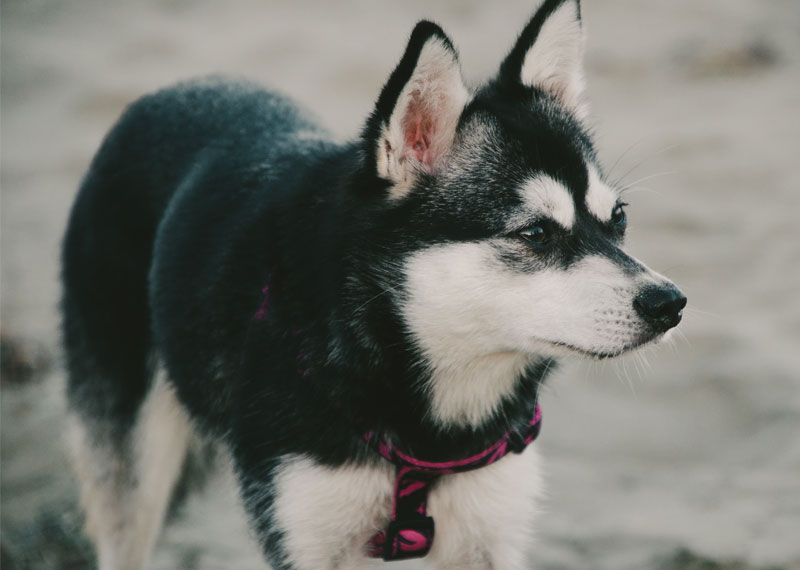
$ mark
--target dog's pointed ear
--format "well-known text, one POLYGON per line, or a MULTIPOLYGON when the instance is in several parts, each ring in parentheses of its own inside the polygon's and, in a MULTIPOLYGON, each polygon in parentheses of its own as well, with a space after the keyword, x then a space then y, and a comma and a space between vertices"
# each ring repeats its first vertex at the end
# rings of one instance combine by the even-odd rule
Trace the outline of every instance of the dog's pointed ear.
POLYGON ((528 87, 534 87, 552 95, 564 106, 582 120, 588 113, 588 106, 584 100, 585 87, 583 65, 583 58, 585 38, 581 18, 579 0, 545 0, 520 35, 515 45, 501 66, 499 77, 502 82, 519 83, 528 87))
POLYGON ((379 177, 403 188, 420 172, 434 173, 452 145, 458 121, 469 95, 461 74, 457 53, 452 43, 439 26, 427 21, 420 21, 414 29, 403 57, 383 88, 373 111, 364 130, 363 137, 367 159, 379 177))

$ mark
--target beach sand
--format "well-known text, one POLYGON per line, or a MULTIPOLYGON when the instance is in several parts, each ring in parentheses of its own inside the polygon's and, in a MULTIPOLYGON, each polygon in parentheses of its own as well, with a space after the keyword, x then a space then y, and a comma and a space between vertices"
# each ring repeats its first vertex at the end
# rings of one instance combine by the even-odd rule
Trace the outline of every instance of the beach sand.
MULTIPOLYGON (((544 431, 538 442, 546 461, 548 492, 531 567, 553 570, 800 569, 800 208, 800 4, 795 0, 675 0, 671 2, 584 1, 584 15, 589 34, 587 62, 590 100, 601 159, 629 190, 630 251, 677 282, 688 295, 689 308, 674 342, 615 363, 567 363, 553 376, 543 397, 544 431)), ((420 1, 387 4, 354 0, 326 3, 238 0, 226 3, 182 0, 113 3, 96 0, 2 0, 0 19, 1 250, 2 274, 2 568, 91 569, 88 546, 78 531, 74 482, 65 453, 61 355, 58 345, 58 249, 68 210, 82 175, 102 137, 127 104, 144 93, 185 78, 215 72, 243 75, 277 88, 300 100, 341 136, 354 136, 397 59, 417 18, 439 20, 459 47, 466 76, 475 83, 490 75, 535 7, 535 2, 420 1)), ((202 493, 192 497, 160 540, 151 566, 155 569, 264 569, 248 532, 228 475, 223 471, 202 493)), ((394 564, 398 570, 423 568, 420 563, 394 564)))

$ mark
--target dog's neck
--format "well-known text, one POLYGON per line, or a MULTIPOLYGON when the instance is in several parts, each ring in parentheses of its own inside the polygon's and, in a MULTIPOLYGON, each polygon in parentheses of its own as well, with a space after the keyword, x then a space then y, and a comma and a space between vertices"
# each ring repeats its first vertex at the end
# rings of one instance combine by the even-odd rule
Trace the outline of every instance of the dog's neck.
POLYGON ((426 386, 426 390, 429 397, 431 419, 437 424, 450 428, 479 428, 497 413, 504 400, 513 397, 515 391, 526 370, 536 359, 523 353, 511 351, 484 355, 469 360, 436 362, 431 367, 431 374, 426 386))
POLYGON ((490 445, 510 430, 522 428, 529 422, 536 407, 540 383, 555 364, 552 360, 518 353, 501 352, 470 359, 461 364, 456 361, 445 363, 441 361, 427 367, 415 389, 410 392, 412 400, 396 401, 394 410, 400 414, 391 425, 386 425, 388 438, 416 457, 436 461, 444 461, 476 453, 490 445))
POLYGON ((332 328, 326 330, 328 341, 328 363, 352 372, 357 362, 363 373, 355 391, 347 397, 352 406, 351 417, 364 420, 365 429, 374 429, 396 438, 405 449, 439 461, 455 449, 473 448, 481 449, 509 430, 529 421, 536 405, 539 385, 555 364, 551 358, 515 351, 497 351, 478 355, 465 344, 448 346, 441 350, 426 352, 408 335, 406 324, 396 318, 387 296, 379 296, 368 304, 359 303, 353 313, 367 309, 374 312, 357 320, 362 326, 338 326, 348 319, 329 318, 332 328))

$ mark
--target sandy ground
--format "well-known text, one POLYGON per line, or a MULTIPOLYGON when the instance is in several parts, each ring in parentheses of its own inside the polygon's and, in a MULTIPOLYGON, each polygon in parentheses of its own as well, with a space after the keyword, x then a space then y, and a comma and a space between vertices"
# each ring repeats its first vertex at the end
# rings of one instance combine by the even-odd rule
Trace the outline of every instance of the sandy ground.
MULTIPOLYGON (((631 251, 682 285, 690 300, 682 335, 674 344, 616 364, 570 364, 561 368, 544 396, 545 428, 539 443, 547 459, 549 495, 532 566, 542 569, 800 569, 800 232, 796 215, 800 208, 800 4, 795 0, 674 0, 670 2, 586 0, 589 83, 601 158, 631 189, 631 251)), ((284 90, 318 112, 334 130, 346 136, 356 132, 417 19, 428 16, 442 23, 460 48, 467 77, 477 82, 491 73, 534 7, 534 2, 414 1, 390 4, 351 0, 327 3, 245 0, 223 3, 181 0, 137 2, 2 0, 1 24, 2 248, 2 563, 4 568, 90 568, 87 546, 76 531, 75 490, 63 447, 62 375, 57 339, 57 247, 77 184, 102 136, 127 103, 143 93, 183 78, 218 71, 245 75, 284 90)), ((263 569, 242 520, 234 493, 224 473, 189 503, 158 545, 153 569, 263 569)))

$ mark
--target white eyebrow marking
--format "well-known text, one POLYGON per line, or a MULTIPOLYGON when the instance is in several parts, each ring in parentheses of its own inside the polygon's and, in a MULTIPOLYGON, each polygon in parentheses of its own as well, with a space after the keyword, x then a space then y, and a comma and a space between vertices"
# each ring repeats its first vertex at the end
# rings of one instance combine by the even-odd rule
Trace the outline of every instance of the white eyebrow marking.
POLYGON ((525 213, 511 222, 517 221, 517 226, 523 223, 529 222, 532 216, 551 218, 566 229, 572 228, 575 218, 575 209, 572 194, 563 184, 546 175, 538 175, 523 184, 519 192, 525 209, 525 213))
POLYGON ((602 221, 607 221, 611 219, 612 213, 619 197, 617 192, 600 180, 599 174, 595 168, 591 166, 588 168, 589 176, 589 185, 587 190, 585 202, 588 209, 596 218, 602 221))

